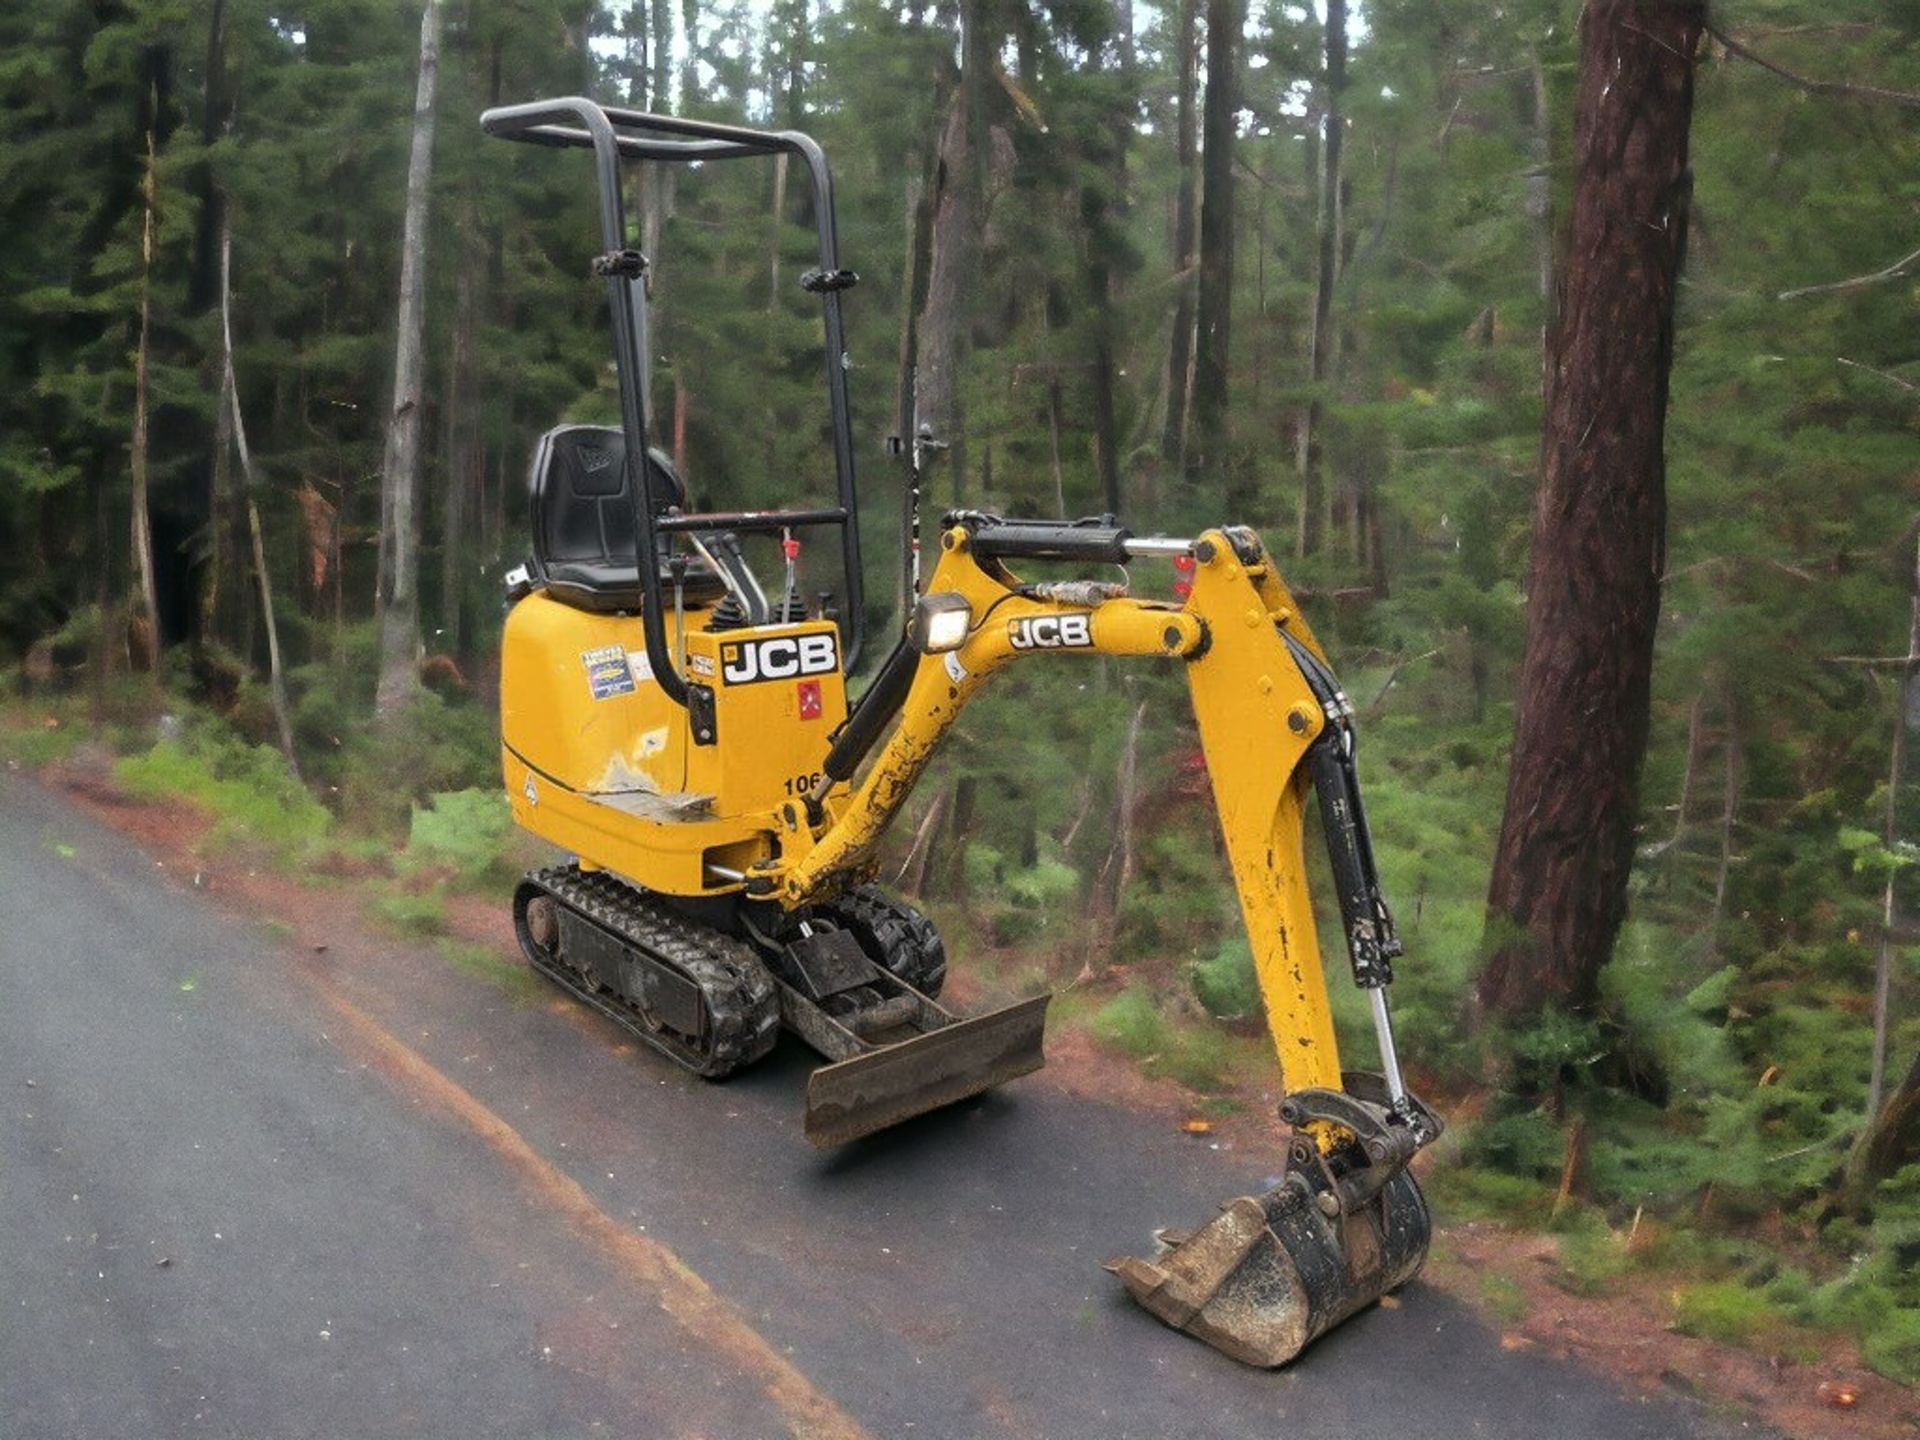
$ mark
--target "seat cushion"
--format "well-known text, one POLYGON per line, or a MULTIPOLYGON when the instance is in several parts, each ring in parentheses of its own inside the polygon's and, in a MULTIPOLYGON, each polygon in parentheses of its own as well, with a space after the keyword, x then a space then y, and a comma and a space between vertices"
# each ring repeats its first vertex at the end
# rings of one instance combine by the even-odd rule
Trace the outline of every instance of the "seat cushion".
MULTIPOLYGON (((636 537, 624 433, 617 428, 577 425, 556 428, 542 437, 535 450, 530 481, 534 551, 552 597, 577 608, 600 612, 639 611, 644 601, 636 561, 636 537)), ((650 448, 646 468, 646 499, 655 516, 686 503, 686 491, 665 452, 650 448)), ((724 583, 702 557, 689 556, 683 594, 688 605, 711 604, 725 594, 724 583)), ((672 538, 659 536, 662 599, 671 600, 671 582, 665 570, 672 538)))
MULTIPOLYGON (((644 596, 637 570, 632 564, 623 567, 581 562, 562 562, 546 569, 546 589, 551 597, 574 608, 597 613, 638 613, 644 606, 644 596)), ((681 597, 688 608, 703 608, 717 603, 727 592, 721 577, 702 560, 688 566, 681 597)), ((661 575, 663 604, 671 608, 675 594, 670 576, 661 575)))

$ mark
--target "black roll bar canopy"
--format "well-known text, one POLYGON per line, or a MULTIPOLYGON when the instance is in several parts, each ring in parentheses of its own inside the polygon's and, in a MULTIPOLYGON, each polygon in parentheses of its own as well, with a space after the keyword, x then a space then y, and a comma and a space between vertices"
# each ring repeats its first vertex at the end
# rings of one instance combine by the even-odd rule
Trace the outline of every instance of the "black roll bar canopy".
POLYGON ((612 324, 636 548, 636 564, 644 598, 643 633, 652 670, 666 694, 683 706, 687 703, 687 684, 676 668, 665 625, 657 540, 661 534, 719 529, 768 533, 803 527, 838 527, 845 575, 846 670, 851 672, 864 642, 865 618, 853 453, 847 392, 844 332, 838 292, 852 282, 839 265, 831 175, 824 154, 815 140, 797 130, 772 132, 611 107, 580 97, 562 97, 486 110, 480 125, 491 136, 559 148, 590 148, 594 153, 604 254, 595 261, 594 272, 605 276, 612 324), (620 159, 675 163, 782 155, 799 157, 810 181, 820 268, 802 279, 806 288, 820 296, 823 310, 825 363, 837 484, 837 504, 827 508, 655 516, 645 499, 644 464, 653 427, 649 374, 648 303, 644 260, 628 248, 620 159))

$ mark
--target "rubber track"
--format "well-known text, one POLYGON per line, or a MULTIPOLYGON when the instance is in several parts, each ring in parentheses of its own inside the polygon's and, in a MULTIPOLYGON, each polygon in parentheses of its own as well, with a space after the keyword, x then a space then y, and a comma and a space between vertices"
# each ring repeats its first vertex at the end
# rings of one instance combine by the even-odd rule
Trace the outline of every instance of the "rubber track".
POLYGON ((871 958, 895 975, 928 997, 938 997, 947 973, 944 946, 931 922, 917 910, 873 884, 861 885, 816 909, 851 930, 871 958))
POLYGON ((530 964, 541 973, 683 1067, 708 1079, 720 1079, 764 1057, 776 1044, 780 1027, 777 994, 772 976, 747 945, 676 914, 659 901, 606 871, 584 872, 571 863, 530 873, 522 884, 541 890, 582 918, 684 976, 701 990, 707 1021, 704 1034, 696 1045, 669 1031, 648 1028, 638 1008, 621 995, 590 987, 581 973, 564 963, 550 963, 530 944, 523 930, 524 896, 516 906, 516 920, 530 964))

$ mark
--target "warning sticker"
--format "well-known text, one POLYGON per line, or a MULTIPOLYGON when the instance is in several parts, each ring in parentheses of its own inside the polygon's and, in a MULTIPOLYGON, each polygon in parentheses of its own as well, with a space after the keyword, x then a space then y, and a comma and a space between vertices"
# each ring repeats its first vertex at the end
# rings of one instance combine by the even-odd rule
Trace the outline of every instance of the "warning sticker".
POLYGON ((581 656, 593 698, 597 700, 633 693, 636 687, 626 650, 621 646, 613 645, 583 652, 581 656))

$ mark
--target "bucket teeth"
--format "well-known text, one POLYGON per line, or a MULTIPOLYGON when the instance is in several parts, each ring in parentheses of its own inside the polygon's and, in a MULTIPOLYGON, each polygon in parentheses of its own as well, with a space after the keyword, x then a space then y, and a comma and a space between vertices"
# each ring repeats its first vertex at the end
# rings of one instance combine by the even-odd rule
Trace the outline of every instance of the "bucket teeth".
POLYGON ((1424 1261, 1431 1229, 1425 1204, 1411 1175, 1402 1168, 1362 1207, 1328 1215, 1303 1177, 1292 1176, 1264 1194, 1233 1199, 1216 1218, 1180 1239, 1165 1231, 1172 1248, 1153 1258, 1120 1257, 1106 1263, 1136 1301, 1160 1320, 1245 1363, 1269 1369, 1287 1364, 1320 1335, 1411 1279, 1424 1261))

